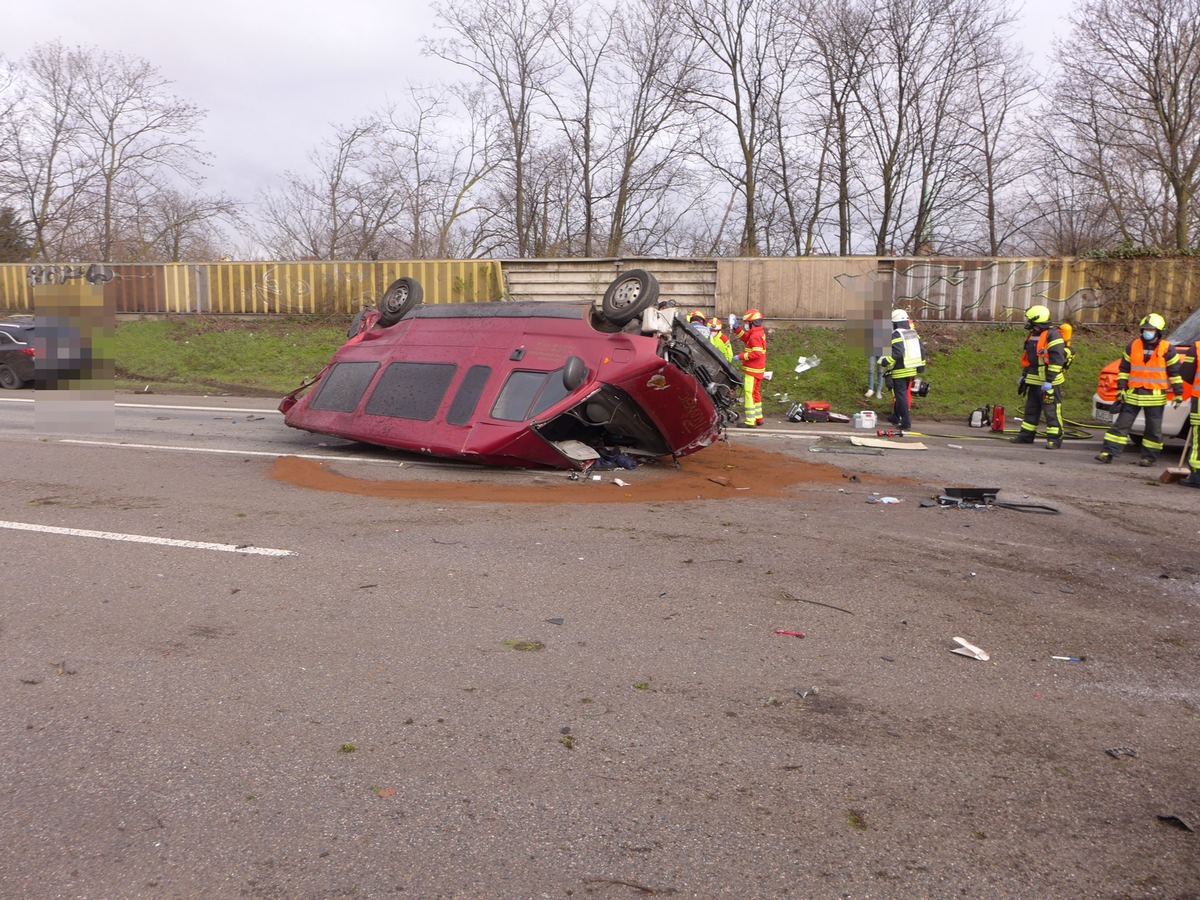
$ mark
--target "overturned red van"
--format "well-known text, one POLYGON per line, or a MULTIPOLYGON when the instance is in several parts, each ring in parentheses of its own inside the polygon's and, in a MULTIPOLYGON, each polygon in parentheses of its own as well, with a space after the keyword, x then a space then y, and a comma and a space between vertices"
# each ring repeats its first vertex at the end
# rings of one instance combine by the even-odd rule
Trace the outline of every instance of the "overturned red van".
POLYGON ((683 457, 710 445, 736 417, 736 391, 742 377, 710 343, 697 335, 671 305, 658 302, 659 283, 647 271, 635 269, 616 277, 599 302, 504 302, 422 305, 420 284, 412 279, 397 279, 383 295, 378 309, 367 308, 354 320, 349 338, 320 373, 283 398, 279 407, 290 427, 381 446, 499 466, 539 466, 583 470, 610 454, 683 457))

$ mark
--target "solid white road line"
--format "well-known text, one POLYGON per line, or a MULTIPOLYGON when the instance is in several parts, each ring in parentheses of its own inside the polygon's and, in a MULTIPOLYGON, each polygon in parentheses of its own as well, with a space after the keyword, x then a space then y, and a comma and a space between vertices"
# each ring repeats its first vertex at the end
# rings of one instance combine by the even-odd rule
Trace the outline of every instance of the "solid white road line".
POLYGON ((38 525, 26 523, 0 521, 0 528, 54 534, 159 545, 166 546, 277 557, 296 556, 297 552, 285 550, 255 547, 247 545, 234 545, 180 540, 148 536, 38 525))
POLYGON ((322 461, 357 462, 394 465, 396 467, 405 463, 396 461, 332 455, 304 454, 292 452, 275 452, 177 446, 140 444, 115 441, 104 441, 73 439, 61 439, 59 443, 133 449, 171 451, 274 458, 293 457, 322 461))
MULTIPOLYGON (((193 406, 140 403, 126 403, 116 402, 112 404, 117 408, 156 411, 168 410, 226 413, 240 413, 260 415, 264 415, 269 413, 280 414, 277 408, 258 409, 246 408, 236 408, 213 406, 193 406)), ((12 397, 0 397, 0 402, 13 403, 35 403, 36 398, 12 397)), ((81 397, 76 399, 83 402, 91 402, 81 397)), ((97 400, 97 403, 108 402, 97 400)))

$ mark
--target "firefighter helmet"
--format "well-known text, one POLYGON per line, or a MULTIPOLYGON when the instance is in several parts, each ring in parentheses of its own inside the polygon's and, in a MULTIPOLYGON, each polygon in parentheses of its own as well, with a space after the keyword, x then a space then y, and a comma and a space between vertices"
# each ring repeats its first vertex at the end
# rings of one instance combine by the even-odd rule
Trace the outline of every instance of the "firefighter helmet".
POLYGON ((903 309, 894 309, 891 314, 891 322, 894 324, 898 324, 902 322, 907 322, 911 320, 909 313, 903 309))
POLYGON ((714 316, 713 318, 709 319, 707 324, 711 331, 715 332, 719 332, 723 329, 723 325, 720 319, 714 316))
POLYGON ((1031 307, 1026 311, 1025 318, 1029 325, 1049 324, 1050 319, 1050 312, 1047 306, 1041 305, 1036 305, 1031 307))
POLYGON ((1166 323, 1163 317, 1156 313, 1150 313, 1141 319, 1139 323, 1139 327, 1149 328, 1153 328, 1161 333, 1165 328, 1166 323))
POLYGON ((750 309, 743 315, 742 320, 747 325, 762 321, 763 315, 759 309, 750 309))
POLYGON ((688 319, 689 323, 706 323, 706 318, 703 312, 697 309, 691 312, 688 319))

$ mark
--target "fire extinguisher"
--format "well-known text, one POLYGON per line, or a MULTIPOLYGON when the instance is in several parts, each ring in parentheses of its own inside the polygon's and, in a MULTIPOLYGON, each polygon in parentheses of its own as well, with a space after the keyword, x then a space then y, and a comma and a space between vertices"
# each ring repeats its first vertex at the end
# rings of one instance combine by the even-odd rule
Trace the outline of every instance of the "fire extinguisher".
POLYGON ((1004 413, 1004 406, 997 405, 992 408, 991 431, 993 432, 1000 433, 1004 431, 1005 418, 1004 413))

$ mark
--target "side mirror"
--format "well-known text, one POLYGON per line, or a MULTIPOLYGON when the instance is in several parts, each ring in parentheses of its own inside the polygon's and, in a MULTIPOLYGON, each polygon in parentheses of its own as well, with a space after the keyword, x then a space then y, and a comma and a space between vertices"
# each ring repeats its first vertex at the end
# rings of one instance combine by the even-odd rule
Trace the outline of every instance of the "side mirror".
POLYGON ((573 392, 583 384, 589 374, 589 370, 583 360, 576 356, 569 356, 562 370, 562 382, 568 392, 573 392))

